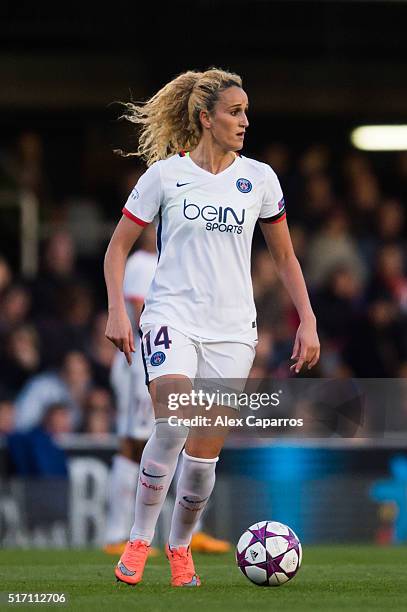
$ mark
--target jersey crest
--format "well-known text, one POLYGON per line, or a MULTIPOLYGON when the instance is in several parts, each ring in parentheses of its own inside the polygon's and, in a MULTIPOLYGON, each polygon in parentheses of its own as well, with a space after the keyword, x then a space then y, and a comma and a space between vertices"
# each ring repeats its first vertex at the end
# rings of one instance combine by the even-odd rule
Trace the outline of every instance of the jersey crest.
POLYGON ((236 182, 236 186, 238 190, 242 193, 249 193, 252 189, 252 184, 248 179, 244 178, 239 178, 236 182))

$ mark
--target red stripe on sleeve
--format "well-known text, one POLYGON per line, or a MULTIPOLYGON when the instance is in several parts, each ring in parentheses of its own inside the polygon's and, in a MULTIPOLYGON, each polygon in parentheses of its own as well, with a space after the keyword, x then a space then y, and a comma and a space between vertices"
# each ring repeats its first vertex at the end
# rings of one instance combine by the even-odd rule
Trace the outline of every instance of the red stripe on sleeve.
POLYGON ((279 223, 285 219, 286 219, 286 213, 284 213, 284 215, 280 217, 280 218, 275 221, 270 222, 270 224, 275 224, 279 223))
POLYGON ((139 225, 143 227, 145 227, 150 224, 149 223, 142 220, 136 216, 132 214, 129 210, 124 207, 122 210, 123 215, 124 215, 131 220, 139 225))

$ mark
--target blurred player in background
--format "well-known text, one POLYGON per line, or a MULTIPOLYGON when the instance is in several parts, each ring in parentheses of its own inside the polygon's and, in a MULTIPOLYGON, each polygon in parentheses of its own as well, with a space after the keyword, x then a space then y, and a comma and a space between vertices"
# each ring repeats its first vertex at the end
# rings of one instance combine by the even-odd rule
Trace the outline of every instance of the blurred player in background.
POLYGON ((203 72, 186 72, 167 84, 143 106, 127 105, 129 120, 142 126, 137 154, 145 158, 149 167, 130 194, 109 245, 105 259, 105 276, 109 300, 109 314, 106 335, 123 352, 130 364, 135 347, 131 324, 125 311, 122 286, 126 259, 132 246, 147 225, 154 221, 157 225, 158 265, 146 299, 141 321, 143 358, 156 418, 153 432, 143 451, 136 500, 135 519, 126 548, 115 569, 116 579, 133 585, 140 582, 157 522, 176 469, 179 454, 183 451, 183 466, 177 485, 177 492, 166 554, 170 564, 171 584, 176 587, 197 587, 201 581, 195 570, 190 548, 192 533, 207 504, 215 483, 215 468, 228 431, 193 431, 183 424, 174 428, 168 420, 168 394, 192 393, 194 379, 237 380, 242 392, 254 359, 257 336, 256 315, 250 269, 251 246, 255 225, 258 220, 280 276, 296 307, 300 320, 294 344, 292 368, 297 374, 306 363, 310 369, 319 360, 319 343, 314 316, 299 263, 294 253, 287 225, 283 195, 277 176, 268 165, 236 154, 242 149, 248 122, 247 117, 248 99, 238 75, 215 69, 203 72))
POLYGON ((150 226, 142 235, 139 244, 140 248, 128 258, 124 276, 123 289, 127 312, 132 326, 137 347, 131 366, 127 363, 125 355, 118 350, 114 360, 111 373, 111 383, 116 397, 117 417, 117 432, 119 439, 119 452, 113 457, 108 494, 108 511, 107 515, 105 553, 121 555, 134 517, 134 504, 139 472, 139 463, 144 446, 153 431, 154 419, 150 397, 145 381, 145 374, 141 355, 140 338, 137 331, 144 301, 157 265, 156 236, 154 226, 150 226))
MULTIPOLYGON (((151 435, 154 425, 154 413, 150 396, 146 383, 141 351, 140 338, 138 331, 140 318, 145 299, 157 266, 156 235, 154 225, 149 225, 143 233, 138 242, 139 249, 128 258, 125 271, 123 289, 127 312, 132 326, 137 348, 130 367, 125 356, 120 350, 115 357, 111 374, 111 383, 115 393, 117 410, 117 432, 119 439, 119 451, 113 458, 108 491, 108 508, 104 551, 109 554, 119 555, 123 553, 134 518, 134 507, 141 456, 146 442, 151 435)), ((201 530, 199 520, 191 542, 191 549, 202 553, 222 553, 230 550, 230 543, 215 538, 201 530)), ((155 549, 150 548, 150 555, 156 553, 155 549)))

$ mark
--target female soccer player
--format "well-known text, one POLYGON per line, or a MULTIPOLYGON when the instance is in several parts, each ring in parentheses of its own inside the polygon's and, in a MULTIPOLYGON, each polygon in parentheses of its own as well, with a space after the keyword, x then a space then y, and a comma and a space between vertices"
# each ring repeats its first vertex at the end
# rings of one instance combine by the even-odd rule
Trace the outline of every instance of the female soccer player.
POLYGON ((276 175, 268 165, 239 155, 248 125, 247 115, 248 99, 238 75, 214 68, 203 72, 189 71, 172 80, 142 106, 128 104, 126 118, 142 127, 137 154, 146 160, 148 168, 129 196, 106 253, 105 270, 109 307, 106 335, 126 356, 130 364, 135 345, 123 298, 123 274, 128 253, 146 225, 154 221, 157 225, 158 266, 147 296, 140 324, 147 379, 156 417, 154 430, 142 453, 134 523, 127 546, 115 570, 117 579, 130 584, 140 583, 157 520, 175 471, 179 453, 183 450, 184 461, 177 487, 177 494, 166 553, 170 564, 173 586, 200 586, 200 579, 195 570, 189 546, 193 529, 211 494, 215 481, 215 467, 226 433, 195 435, 185 426, 171 427, 163 394, 191 391, 194 379, 246 379, 253 363, 256 343, 256 317, 250 274, 250 259, 253 230, 258 219, 280 276, 296 307, 300 320, 294 344, 292 368, 298 373, 306 362, 311 369, 319 360, 319 344, 315 320, 300 267, 293 250, 287 225, 283 195, 276 175))

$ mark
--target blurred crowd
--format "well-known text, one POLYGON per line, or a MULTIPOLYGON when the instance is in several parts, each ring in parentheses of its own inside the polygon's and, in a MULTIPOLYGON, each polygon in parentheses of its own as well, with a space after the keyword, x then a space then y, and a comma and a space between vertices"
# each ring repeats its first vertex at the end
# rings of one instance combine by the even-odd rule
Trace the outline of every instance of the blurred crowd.
MULTIPOLYGON (((0 189, 21 186, 34 192, 41 203, 42 222, 48 227, 41 244, 40 273, 33 279, 26 279, 19 272, 4 241, 0 253, 0 435, 22 434, 54 436, 71 432, 82 432, 100 438, 115 432, 115 401, 110 384, 110 371, 115 349, 105 337, 106 303, 102 272, 102 261, 109 234, 120 214, 124 201, 143 169, 133 162, 124 161, 108 190, 110 203, 98 202, 98 189, 90 189, 56 207, 52 203, 40 136, 26 133, 22 136, 13 154, 0 157, 0 189)), ((272 143, 252 156, 271 164, 279 177, 285 196, 288 221, 295 250, 303 270, 317 320, 321 344, 320 364, 304 376, 382 378, 407 376, 407 302, 406 243, 407 153, 399 154, 378 163, 378 159, 352 150, 339 155, 326 145, 313 145, 296 154, 283 144, 272 143)), ((254 293, 258 311, 259 343, 251 377, 290 377, 289 365, 298 318, 287 292, 283 287, 257 227, 254 242, 252 269, 254 293)))

